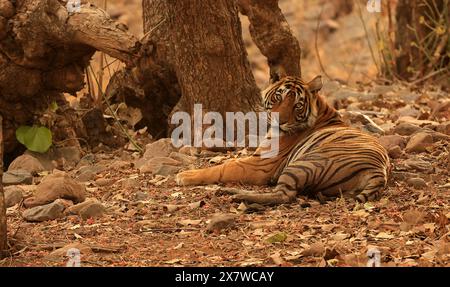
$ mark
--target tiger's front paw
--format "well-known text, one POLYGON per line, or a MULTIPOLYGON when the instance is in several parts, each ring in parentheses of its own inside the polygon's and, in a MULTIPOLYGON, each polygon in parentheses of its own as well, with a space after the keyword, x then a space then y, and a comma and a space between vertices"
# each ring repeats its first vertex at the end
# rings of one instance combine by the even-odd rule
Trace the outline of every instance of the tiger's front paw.
POLYGON ((190 171, 185 171, 177 174, 175 178, 176 183, 180 186, 195 185, 201 184, 201 182, 202 181, 198 180, 198 176, 197 171, 193 170, 188 170, 190 171))

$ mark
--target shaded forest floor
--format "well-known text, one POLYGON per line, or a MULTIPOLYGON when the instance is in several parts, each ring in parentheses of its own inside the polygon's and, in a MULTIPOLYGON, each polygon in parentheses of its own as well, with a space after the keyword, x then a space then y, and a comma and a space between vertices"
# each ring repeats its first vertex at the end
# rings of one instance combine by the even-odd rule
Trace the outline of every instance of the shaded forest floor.
MULTIPOLYGON (((218 195, 221 186, 177 187, 173 175, 165 176, 142 173, 138 170, 139 157, 124 150, 101 152, 87 156, 93 161, 66 172, 87 186, 87 197, 99 200, 108 209, 102 217, 83 220, 77 215, 66 216, 60 219, 39 223, 28 223, 21 217, 18 205, 8 209, 9 230, 16 255, 0 262, 0 266, 60 266, 66 264, 65 254, 49 254, 54 250, 78 241, 82 254, 81 263, 85 266, 266 266, 366 266, 367 252, 372 246, 381 252, 382 266, 450 266, 450 174, 449 135, 450 105, 447 93, 438 91, 411 91, 408 87, 376 86, 364 91, 339 87, 336 81, 325 85, 324 93, 330 101, 347 112, 344 117, 349 119, 353 126, 372 132, 381 127, 385 132, 384 136, 376 135, 389 150, 393 167, 389 184, 380 201, 360 205, 347 199, 339 199, 323 204, 309 199, 310 207, 302 208, 299 203, 267 208, 261 211, 249 210, 246 206, 231 202, 229 196, 218 195), (234 215, 233 225, 225 229, 209 232, 207 226, 212 217, 217 213, 234 215), (369 116, 374 122, 368 123, 357 114, 350 115, 348 111, 358 111, 369 116), (431 140, 417 141, 417 134, 431 134, 431 140), (87 170, 95 175, 84 180, 79 175, 87 170)), ((182 167, 205 166, 250 152, 243 150, 236 152, 220 153, 204 152, 192 157, 195 161, 182 167)), ((265 192, 270 191, 270 187, 233 186, 265 192)), ((22 187, 31 194, 33 186, 22 187)), ((192 153, 188 148, 182 152, 192 153)))

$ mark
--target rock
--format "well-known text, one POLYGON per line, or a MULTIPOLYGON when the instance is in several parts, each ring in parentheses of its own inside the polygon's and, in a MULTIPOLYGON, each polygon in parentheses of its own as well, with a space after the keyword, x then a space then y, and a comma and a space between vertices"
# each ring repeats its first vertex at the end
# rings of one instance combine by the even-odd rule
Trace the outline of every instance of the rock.
POLYGON ((95 203, 96 203, 100 202, 96 199, 92 198, 88 198, 83 202, 69 207, 65 210, 65 214, 70 215, 79 215, 80 211, 86 207, 95 203))
POLYGON ((405 166, 409 169, 417 170, 418 171, 422 171, 426 173, 430 173, 433 171, 433 167, 432 164, 426 161, 419 159, 409 159, 404 161, 405 166))
POLYGON ((55 250, 50 253, 47 257, 48 258, 54 258, 52 259, 62 258, 66 257, 71 249, 75 249, 75 250, 79 251, 80 254, 85 255, 91 254, 93 253, 92 249, 88 246, 80 243, 72 243, 60 248, 55 250))
POLYGON ((79 182, 87 182, 95 179, 95 176, 99 173, 104 171, 108 168, 102 165, 93 165, 91 166, 84 166, 79 169, 76 173, 76 175, 75 179, 79 182))
POLYGON ((154 157, 146 162, 146 163, 139 168, 140 172, 143 173, 153 173, 156 171, 163 165, 180 166, 181 164, 182 163, 174 159, 167 157, 154 157))
POLYGON ((63 159, 64 161, 64 166, 73 167, 77 166, 81 159, 82 153, 80 149, 80 148, 72 146, 68 147, 62 147, 57 149, 56 152, 56 157, 59 159, 63 159))
POLYGON ((136 201, 144 201, 148 199, 149 198, 149 194, 145 192, 139 191, 137 192, 133 195, 133 196, 136 201))
POLYGON ((392 177, 396 180, 401 181, 405 181, 409 179, 409 178, 413 178, 417 177, 417 175, 416 173, 404 172, 399 172, 393 171, 392 173, 392 177))
POLYGON ((31 155, 27 154, 23 154, 15 159, 10 165, 8 169, 8 171, 19 170, 23 170, 27 171, 32 174, 37 174, 40 172, 44 171, 45 169, 38 159, 37 159, 31 155))
POLYGON ((187 155, 194 156, 198 155, 198 149, 195 147, 188 146, 184 146, 179 149, 179 153, 187 155))
POLYGON ((172 144, 172 140, 169 138, 165 138, 157 141, 146 146, 145 151, 143 158, 147 160, 157 157, 167 157, 173 152, 177 150, 172 144))
POLYGON ((20 187, 14 186, 8 186, 4 188, 5 204, 7 208, 11 207, 19 203, 23 198, 23 191, 20 187))
POLYGON ((25 210, 22 215, 24 219, 30 222, 39 222, 57 219, 63 216, 63 212, 65 208, 65 206, 60 202, 55 201, 46 205, 38 206, 25 210))
POLYGON ((116 160, 118 161, 115 161, 108 167, 115 170, 129 169, 130 167, 131 169, 132 163, 128 161, 116 160))
POLYGON ((121 184, 122 188, 126 189, 131 190, 138 188, 140 184, 139 180, 137 178, 131 177, 133 178, 128 178, 122 181, 121 184))
POLYGON ((388 149, 388 154, 391 158, 396 159, 401 157, 402 155, 402 149, 397 145, 395 146, 394 146, 388 149))
POLYGON ((406 144, 406 141, 402 136, 398 135, 389 135, 385 136, 382 136, 378 139, 381 145, 387 150, 388 150, 396 146, 401 147, 399 148, 404 148, 406 144))
POLYGON ((102 217, 106 211, 105 207, 100 203, 99 202, 95 202, 89 205, 88 205, 80 210, 79 213, 80 217, 84 220, 91 218, 100 217, 102 217))
POLYGON ((180 162, 184 165, 189 165, 194 163, 197 159, 196 157, 185 154, 178 152, 172 152, 169 157, 176 160, 180 162))
POLYGON ((85 186, 76 182, 66 174, 62 172, 50 175, 43 178, 42 182, 37 186, 34 196, 25 200, 24 205, 27 207, 32 207, 49 203, 54 201, 59 198, 71 200, 72 202, 77 203, 83 202, 85 199, 85 186))
POLYGON ((436 127, 436 131, 447 135, 450 135, 450 121, 446 121, 448 122, 445 122, 436 127))
POLYGON ((344 121, 345 122, 349 125, 356 128, 362 129, 362 130, 370 133, 374 133, 382 135, 386 132, 380 127, 369 117, 359 112, 351 111, 343 111, 339 110, 340 114, 341 114, 344 121))
POLYGON ((54 201, 61 204, 65 207, 65 210, 70 207, 74 205, 72 201, 70 200, 62 199, 58 199, 54 201))
POLYGON ((4 186, 15 185, 25 184, 30 185, 33 183, 33 177, 30 172, 29 172, 25 170, 11 170, 13 171, 8 171, 4 173, 3 174, 2 181, 4 185, 4 186))
POLYGON ((156 175, 169 176, 177 174, 180 171, 181 167, 174 166, 170 165, 163 165, 159 166, 153 174, 156 175))
POLYGON ((110 179, 100 178, 95 181, 95 184, 100 187, 108 186, 112 185, 115 181, 114 179, 110 179))
POLYGON ((94 165, 95 161, 95 155, 91 154, 87 154, 82 158, 81 159, 78 163, 76 167, 79 169, 82 167, 87 166, 94 165))
POLYGON ((432 145, 433 143, 433 137, 431 134, 424 132, 420 132, 413 135, 408 142, 406 149, 407 152, 415 152, 419 153, 422 152, 426 152, 426 148, 432 145))
POLYGON ((360 102, 371 101, 375 100, 378 96, 378 94, 372 93, 367 93, 349 90, 347 89, 339 89, 339 90, 333 93, 331 93, 329 97, 338 100, 345 100, 349 98, 354 98, 358 100, 360 102))
POLYGON ((395 89, 393 85, 375 85, 371 91, 373 93, 378 95, 382 95, 386 94, 390 92, 393 92, 395 89))
POLYGON ((401 123, 395 127, 393 131, 395 133, 400 135, 407 136, 411 135, 416 132, 422 129, 418 126, 410 123, 401 123))
POLYGON ((416 189, 422 189, 427 187, 427 184, 425 180, 421 178, 410 178, 405 182, 410 185, 416 189))
POLYGON ((410 117, 416 118, 419 116, 420 112, 420 111, 409 105, 405 105, 407 106, 397 109, 394 113, 394 115, 396 115, 399 117, 409 116, 410 117))
POLYGON ((423 127, 429 125, 434 126, 438 126, 439 124, 438 122, 426 120, 418 120, 412 117, 408 116, 403 116, 399 118, 397 122, 400 124, 403 123, 407 123, 419 126, 419 127, 423 127))
POLYGON ((210 222, 207 227, 207 230, 210 232, 218 231, 232 227, 235 225, 235 221, 237 217, 236 215, 230 214, 218 214, 213 216, 210 222))

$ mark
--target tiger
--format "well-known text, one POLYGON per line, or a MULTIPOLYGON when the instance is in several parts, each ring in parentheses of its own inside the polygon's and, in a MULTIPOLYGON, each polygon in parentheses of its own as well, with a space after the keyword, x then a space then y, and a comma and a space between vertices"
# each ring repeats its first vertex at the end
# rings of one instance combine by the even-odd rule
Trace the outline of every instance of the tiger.
MULTIPOLYGON (((319 75, 309 82, 305 82, 299 77, 287 76, 271 85, 262 92, 263 104, 268 114, 278 113, 279 134, 278 132, 279 150, 276 156, 268 158, 261 156, 268 146, 261 143, 254 153, 247 157, 229 160, 220 165, 202 169, 184 171, 176 175, 176 182, 180 186, 234 183, 253 185, 264 185, 275 184, 274 192, 262 193, 244 192, 233 195, 235 200, 264 205, 273 205, 291 203, 299 196, 316 199, 322 202, 344 197, 353 199, 362 203, 379 199, 387 184, 390 164, 387 152, 374 136, 362 132, 345 124, 337 110, 328 104, 326 100, 319 92, 323 86, 322 79, 319 75)), ((270 131, 265 139, 272 138, 270 131)))

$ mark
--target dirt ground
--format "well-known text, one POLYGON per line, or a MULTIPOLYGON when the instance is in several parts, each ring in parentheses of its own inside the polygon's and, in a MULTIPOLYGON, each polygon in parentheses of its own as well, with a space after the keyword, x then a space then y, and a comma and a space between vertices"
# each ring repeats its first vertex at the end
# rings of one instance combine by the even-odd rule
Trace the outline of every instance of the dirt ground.
MULTIPOLYGON (((112 151, 106 148, 88 156, 93 160, 90 167, 96 170, 94 178, 85 182, 88 197, 98 199, 106 208, 106 213, 101 217, 84 220, 75 215, 39 223, 27 223, 20 214, 25 209, 18 204, 7 211, 10 242, 13 246, 13 256, 0 261, 0 266, 66 266, 66 256, 50 256, 51 252, 72 243, 80 243, 90 248, 82 253, 81 262, 82 266, 367 266, 368 250, 380 250, 382 266, 450 266, 450 150, 449 137, 450 105, 448 93, 429 86, 419 90, 403 85, 380 85, 371 83, 376 72, 359 17, 354 13, 338 20, 338 29, 333 33, 321 36, 320 53, 328 72, 333 78, 346 83, 351 87, 327 80, 323 94, 340 109, 361 113, 371 118, 376 126, 384 129, 384 135, 372 133, 389 141, 394 139, 385 136, 401 133, 396 144, 400 149, 390 150, 392 169, 388 186, 380 200, 362 205, 343 198, 322 204, 314 200, 307 200, 309 206, 298 203, 267 208, 259 211, 249 210, 247 206, 232 202, 229 197, 218 193, 224 186, 178 187, 173 176, 154 176, 140 172, 135 164, 141 155, 125 149, 112 151), (210 233, 207 227, 214 214, 235 214, 234 226, 210 233), (409 151, 408 146, 415 134, 422 132, 431 134, 432 140, 420 151, 409 151), (418 127, 414 132, 399 130, 399 126, 405 123, 418 127)), ((282 7, 307 53, 303 62, 304 75, 308 79, 321 72, 313 47, 313 32, 319 11, 313 4, 305 8, 286 0, 282 2, 282 7)), ((128 25, 134 34, 141 35, 140 1, 129 0, 123 1, 108 1, 109 12, 128 25)), ((262 87, 267 83, 268 69, 264 59, 250 42, 248 32, 244 32, 257 83, 262 87)), ((193 167, 208 166, 232 157, 244 156, 252 151, 243 150, 224 153, 205 153, 197 155, 193 167)), ((270 187, 236 186, 226 186, 265 192, 270 191, 270 187)), ((80 173, 80 166, 65 171, 75 179, 80 173)), ((356 115, 352 120, 352 126, 367 128, 356 115)), ((23 188, 30 194, 42 176, 34 178, 35 185, 23 188)), ((139 138, 140 143, 147 143, 148 139, 139 138)), ((368 21, 375 16, 365 15, 368 21)))

